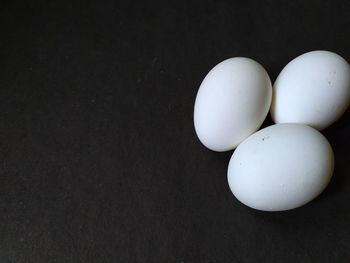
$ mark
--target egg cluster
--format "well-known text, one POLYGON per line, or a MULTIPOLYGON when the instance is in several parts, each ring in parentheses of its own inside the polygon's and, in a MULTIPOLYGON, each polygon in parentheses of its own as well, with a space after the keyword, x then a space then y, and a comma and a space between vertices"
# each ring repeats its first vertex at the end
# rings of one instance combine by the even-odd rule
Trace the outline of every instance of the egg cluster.
POLYGON ((340 56, 330 51, 312 51, 299 56, 287 64, 277 78, 273 86, 265 69, 258 63, 252 59, 241 57, 230 58, 216 65, 205 77, 198 91, 194 108, 194 125, 199 140, 209 149, 220 152, 236 149, 231 157, 228 168, 228 181, 231 191, 238 200, 252 208, 265 211, 282 211, 299 207, 311 201, 325 189, 332 177, 334 165, 334 156, 332 148, 327 140, 319 131, 331 125, 345 112, 350 102, 350 65, 340 56), (269 111, 276 124, 258 131, 269 111))

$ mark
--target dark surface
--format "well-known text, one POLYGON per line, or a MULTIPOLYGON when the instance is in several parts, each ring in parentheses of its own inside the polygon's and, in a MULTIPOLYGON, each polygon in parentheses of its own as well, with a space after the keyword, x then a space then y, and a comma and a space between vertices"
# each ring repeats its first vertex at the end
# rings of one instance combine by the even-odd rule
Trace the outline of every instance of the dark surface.
MULTIPOLYGON (((350 116, 349 112, 333 126, 324 131, 336 153, 336 170, 330 186, 319 198, 300 209, 278 213, 259 212, 242 206, 229 191, 226 175, 227 164, 232 153, 214 153, 203 147, 195 136, 192 115, 196 92, 205 74, 217 63, 232 56, 248 56, 264 64, 273 81, 284 65, 299 54, 316 49, 335 51, 350 61, 350 1, 236 1, 162 2, 102 1, 92 4, 60 4, 58 0, 25 4, 1 4, 0 22, 0 262, 30 263, 71 262, 178 262, 350 262, 350 209, 349 148, 350 116)), ((272 124, 269 118, 264 125, 272 124)))

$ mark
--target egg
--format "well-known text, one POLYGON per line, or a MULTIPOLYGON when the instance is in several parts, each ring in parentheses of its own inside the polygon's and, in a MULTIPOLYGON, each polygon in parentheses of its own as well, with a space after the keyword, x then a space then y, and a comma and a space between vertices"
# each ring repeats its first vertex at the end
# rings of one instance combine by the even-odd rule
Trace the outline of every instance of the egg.
POLYGON ((196 97, 194 109, 194 124, 196 133, 200 141, 209 149, 220 152, 234 149, 237 145, 254 132, 260 127, 267 115, 270 107, 272 96, 272 87, 270 79, 264 68, 258 63, 252 59, 241 57, 236 57, 225 60, 214 67, 206 76, 201 84, 196 97))
POLYGON ((280 211, 292 209, 299 207, 311 201, 323 191, 329 182, 332 176, 334 164, 334 158, 332 149, 326 138, 318 131, 308 126, 301 124, 275 124, 259 131, 250 136, 239 145, 231 157, 228 168, 228 180, 229 186, 232 192, 237 199, 244 204, 252 208, 265 211, 280 211))
POLYGON ((275 123, 300 123, 309 125, 319 130, 326 128, 336 121, 346 110, 350 101, 350 66, 342 57, 334 53, 327 51, 312 51, 299 56, 287 64, 278 76, 274 84, 273 91, 273 99, 271 109, 271 114, 275 123))

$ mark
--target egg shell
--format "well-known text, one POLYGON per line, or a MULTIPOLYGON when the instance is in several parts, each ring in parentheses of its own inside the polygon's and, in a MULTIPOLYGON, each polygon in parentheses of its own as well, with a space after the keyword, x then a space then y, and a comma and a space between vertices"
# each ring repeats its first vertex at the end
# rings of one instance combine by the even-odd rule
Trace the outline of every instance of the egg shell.
POLYGON ((229 163, 228 172, 228 180, 230 189, 236 198, 244 204, 252 208, 265 211, 279 211, 293 209, 301 206, 311 201, 323 191, 329 182, 332 176, 334 164, 334 157, 332 149, 326 138, 318 131, 308 126, 301 124, 277 124, 263 129, 253 134, 239 145, 233 154, 229 163))
POLYGON ((234 149, 240 142, 256 131, 260 127, 267 115, 271 104, 272 94, 272 87, 270 79, 264 68, 258 63, 251 59, 242 57, 237 57, 225 60, 214 67, 207 75, 201 84, 196 97, 194 109, 194 124, 197 135, 201 142, 208 148, 215 151, 226 151, 234 149))
POLYGON ((349 105, 350 101, 350 66, 342 57, 332 52, 326 51, 313 51, 304 54, 294 59, 286 65, 277 78, 274 84, 273 91, 273 99, 271 109, 271 114, 275 123, 300 123, 309 125, 319 130, 326 128, 337 120, 345 111, 349 105))

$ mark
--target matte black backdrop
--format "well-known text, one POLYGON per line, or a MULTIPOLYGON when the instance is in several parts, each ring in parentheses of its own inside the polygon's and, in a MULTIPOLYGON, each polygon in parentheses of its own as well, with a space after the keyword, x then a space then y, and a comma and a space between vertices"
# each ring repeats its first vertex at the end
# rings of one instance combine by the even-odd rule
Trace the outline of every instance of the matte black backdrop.
MULTIPOLYGON (((332 50, 350 60, 350 1, 234 1, 162 2, 104 1, 80 4, 63 4, 58 1, 29 2, 19 4, 2 2, 0 10, 0 218, 0 262, 32 263, 69 262, 288 262, 350 262, 350 208, 349 149, 350 113, 346 114, 341 120, 323 132, 335 148, 336 168, 331 184, 323 194, 313 202, 297 210, 279 213, 265 213, 252 210, 239 203, 229 191, 226 175, 227 164, 232 153, 214 153, 203 147, 195 136, 192 115, 196 92, 205 74, 218 62, 233 56, 248 56, 264 64, 273 81, 284 65, 299 54, 316 49, 332 50)), ((269 117, 264 126, 272 124, 269 117)))

